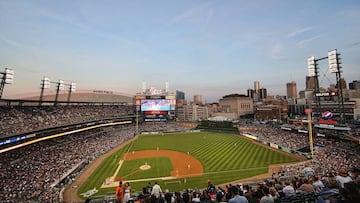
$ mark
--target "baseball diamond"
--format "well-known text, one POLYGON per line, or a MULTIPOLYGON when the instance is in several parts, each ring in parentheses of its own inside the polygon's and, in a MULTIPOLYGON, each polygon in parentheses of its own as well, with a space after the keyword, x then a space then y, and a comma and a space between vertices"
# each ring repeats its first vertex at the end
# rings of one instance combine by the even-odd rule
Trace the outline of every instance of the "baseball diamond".
POLYGON ((149 135, 138 135, 135 138, 104 155, 94 168, 90 167, 92 172, 83 172, 88 175, 82 179, 83 174, 78 178, 76 184, 80 187, 76 190, 78 195, 96 187, 98 191, 97 195, 103 195, 111 193, 119 180, 131 182, 134 191, 138 191, 149 182, 156 181, 170 190, 179 190, 187 188, 205 187, 204 183, 210 178, 215 184, 223 184, 241 180, 245 178, 257 176, 269 173, 269 165, 293 162, 299 162, 301 158, 263 146, 241 136, 218 133, 203 132, 199 133, 187 133, 173 133, 149 135), (148 165, 148 170, 140 170, 144 165, 148 165))

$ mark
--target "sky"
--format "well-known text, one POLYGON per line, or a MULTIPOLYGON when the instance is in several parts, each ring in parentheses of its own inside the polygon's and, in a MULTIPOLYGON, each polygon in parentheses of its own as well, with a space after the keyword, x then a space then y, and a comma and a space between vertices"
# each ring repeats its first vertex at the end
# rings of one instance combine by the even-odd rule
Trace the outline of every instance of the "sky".
MULTIPOLYGON (((141 92, 143 81, 149 87, 164 88, 167 81, 171 92, 178 90, 185 92, 186 98, 190 102, 195 94, 203 95, 204 100, 210 102, 217 101, 227 94, 246 94, 247 89, 254 88, 254 81, 260 81, 260 87, 266 88, 270 95, 286 95, 286 82, 296 81, 298 91, 305 89, 305 78, 308 73, 307 58, 311 56, 318 58, 326 57, 329 50, 336 49, 341 54, 343 71, 342 75, 347 82, 360 79, 360 1, 310 0, 256 0, 252 1, 236 0, 126 0, 65 0, 59 1, 37 0, 0 0, 0 73, 6 68, 14 69, 14 83, 5 86, 2 98, 15 98, 40 94, 40 84, 43 77, 49 77, 53 83, 63 79, 67 85, 75 81, 77 91, 90 90, 106 90, 131 95, 141 92)), ((323 60, 319 62, 320 72, 320 85, 326 87, 337 80, 335 75, 329 73, 327 60, 323 60)), ((48 94, 55 92, 55 84, 44 92, 48 94)))

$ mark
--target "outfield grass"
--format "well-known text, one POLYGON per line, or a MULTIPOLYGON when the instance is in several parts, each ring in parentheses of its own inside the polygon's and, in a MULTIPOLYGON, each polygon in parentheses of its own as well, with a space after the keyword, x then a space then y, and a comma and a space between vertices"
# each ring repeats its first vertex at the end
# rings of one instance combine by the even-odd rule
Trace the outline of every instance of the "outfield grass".
MULTIPOLYGON (((203 164, 204 172, 203 176, 164 182, 160 180, 157 181, 164 189, 168 189, 173 191, 177 191, 189 188, 202 188, 206 187, 206 180, 211 179, 214 184, 220 184, 253 176, 265 173, 267 173, 269 164, 296 162, 299 160, 286 155, 252 143, 252 141, 243 138, 237 135, 233 135, 217 133, 202 132, 200 133, 182 133, 150 135, 142 135, 106 159, 103 163, 88 179, 83 186, 78 189, 79 194, 96 187, 99 191, 96 195, 106 194, 115 190, 114 188, 106 189, 99 189, 105 178, 112 176, 115 172, 120 158, 125 152, 144 150, 155 150, 158 148, 164 150, 171 150, 188 153, 196 158, 203 164)), ((118 175, 129 177, 126 179, 137 179, 157 177, 169 176, 172 169, 171 162, 166 158, 162 157, 160 158, 150 158, 138 160, 125 161, 118 175), (130 174, 145 162, 151 163, 152 169, 142 172, 130 174)), ((141 191, 142 187, 146 186, 148 181, 143 182, 132 183, 132 188, 136 191, 141 191)))

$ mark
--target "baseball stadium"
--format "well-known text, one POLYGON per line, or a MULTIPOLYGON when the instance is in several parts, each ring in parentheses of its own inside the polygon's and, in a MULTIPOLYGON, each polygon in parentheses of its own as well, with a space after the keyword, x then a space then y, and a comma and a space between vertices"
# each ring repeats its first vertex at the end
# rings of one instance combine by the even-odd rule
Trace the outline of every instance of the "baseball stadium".
MULTIPOLYGON (((314 152, 303 150, 309 147, 309 136, 301 131, 296 132, 272 123, 259 123, 244 119, 237 122, 229 121, 210 121, 182 122, 176 120, 177 101, 175 95, 164 90, 145 89, 131 98, 122 96, 117 98, 117 102, 109 102, 106 96, 116 98, 113 93, 103 92, 82 93, 74 94, 71 102, 66 101, 66 95, 59 95, 57 103, 52 101, 54 96, 45 97, 41 103, 37 100, 2 100, 1 107, 1 173, 3 184, 0 194, 2 202, 116 202, 115 190, 120 183, 126 183, 130 193, 125 202, 133 202, 152 197, 151 187, 156 184, 162 188, 160 199, 165 198, 166 194, 181 194, 179 198, 198 196, 203 201, 228 201, 233 190, 246 192, 248 199, 259 198, 258 194, 264 186, 281 188, 279 192, 287 186, 286 182, 297 180, 307 180, 316 175, 321 175, 324 182, 329 181, 336 176, 339 168, 353 168, 358 165, 358 154, 352 153, 352 149, 359 150, 357 143, 336 139, 328 139, 320 136, 314 138, 314 152), (340 154, 345 157, 337 162, 332 161, 340 154), (90 100, 97 97, 97 101, 90 100)), ((298 187, 294 196, 290 198, 284 196, 277 199, 278 202, 316 202, 319 195, 314 192, 304 195, 298 187)))

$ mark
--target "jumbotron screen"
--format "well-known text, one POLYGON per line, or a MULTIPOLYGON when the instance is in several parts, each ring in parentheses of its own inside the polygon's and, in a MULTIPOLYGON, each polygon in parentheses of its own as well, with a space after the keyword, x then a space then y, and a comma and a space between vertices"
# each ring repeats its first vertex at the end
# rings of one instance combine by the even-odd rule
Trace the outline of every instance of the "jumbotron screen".
POLYGON ((144 99, 146 100, 141 100, 141 111, 170 111, 170 100, 164 99, 144 99))

